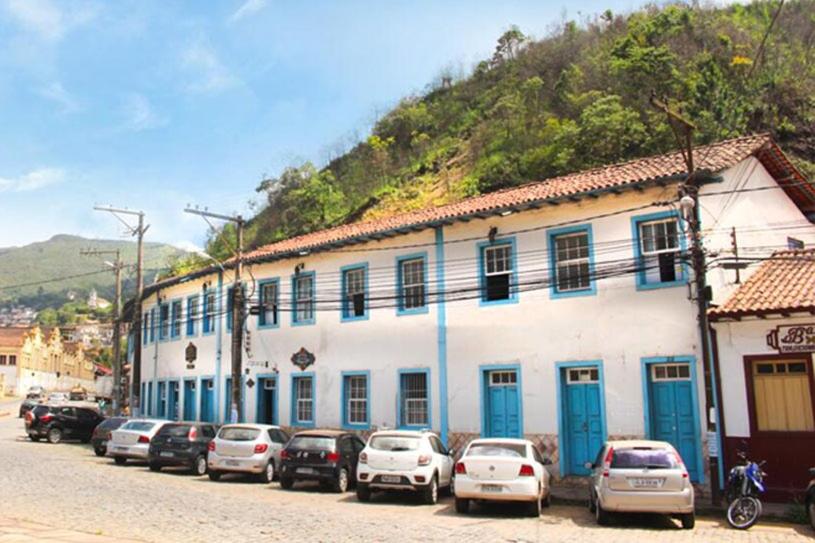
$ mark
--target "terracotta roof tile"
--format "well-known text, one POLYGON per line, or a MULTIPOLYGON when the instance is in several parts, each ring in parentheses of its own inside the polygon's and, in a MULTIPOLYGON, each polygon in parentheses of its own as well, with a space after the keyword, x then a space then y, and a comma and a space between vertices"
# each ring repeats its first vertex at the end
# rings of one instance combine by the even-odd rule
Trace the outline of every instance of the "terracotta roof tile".
POLYGON ((22 346, 25 335, 32 329, 29 327, 22 327, 16 326, 14 327, 0 327, 0 347, 14 348, 22 346))
POLYGON ((770 260, 765 261, 729 298, 725 303, 709 312, 712 319, 716 320, 724 318, 773 313, 800 311, 815 311, 815 248, 808 249, 787 250, 774 253, 770 260))

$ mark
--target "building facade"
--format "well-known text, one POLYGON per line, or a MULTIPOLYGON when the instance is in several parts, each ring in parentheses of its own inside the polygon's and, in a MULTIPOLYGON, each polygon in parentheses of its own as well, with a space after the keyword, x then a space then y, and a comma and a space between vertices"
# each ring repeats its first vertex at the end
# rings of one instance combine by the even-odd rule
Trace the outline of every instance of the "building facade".
MULTIPOLYGON (((526 436, 538 442, 559 476, 582 475, 605 439, 649 436, 675 443, 695 483, 708 481, 706 400, 696 306, 691 297, 687 225, 674 204, 683 167, 678 153, 588 171, 378 221, 343 226, 266 246, 247 255, 245 293, 254 311, 246 320, 242 386, 245 418, 296 428, 339 427, 365 432, 378 428, 433 428, 454 448, 477 436, 526 436)), ((150 416, 218 421, 229 420, 231 413, 231 267, 212 268, 149 286, 144 298, 141 399, 150 416)), ((711 225, 705 241, 708 251, 729 251, 731 228, 751 229, 750 247, 778 244, 787 234, 770 226, 790 220, 805 226, 797 235, 815 242, 815 229, 805 215, 815 211, 815 192, 808 186, 798 192, 780 187, 777 179, 796 173, 770 139, 758 136, 721 143, 700 151, 701 165, 712 173, 702 188, 702 225, 711 225)), ((728 295, 730 288, 719 269, 708 276, 717 297, 728 295)))

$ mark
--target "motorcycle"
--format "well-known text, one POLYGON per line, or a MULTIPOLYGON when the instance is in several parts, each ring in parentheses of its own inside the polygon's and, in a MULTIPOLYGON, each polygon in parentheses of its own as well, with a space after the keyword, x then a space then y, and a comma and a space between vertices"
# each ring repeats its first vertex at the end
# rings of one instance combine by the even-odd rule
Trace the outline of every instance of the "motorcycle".
POLYGON ((738 529, 748 529, 756 523, 762 512, 762 504, 758 496, 766 490, 762 479, 767 475, 761 469, 765 462, 756 463, 748 459, 744 453, 737 454, 744 464, 732 468, 729 473, 726 493, 726 497, 729 504, 727 511, 727 520, 731 527, 738 529))

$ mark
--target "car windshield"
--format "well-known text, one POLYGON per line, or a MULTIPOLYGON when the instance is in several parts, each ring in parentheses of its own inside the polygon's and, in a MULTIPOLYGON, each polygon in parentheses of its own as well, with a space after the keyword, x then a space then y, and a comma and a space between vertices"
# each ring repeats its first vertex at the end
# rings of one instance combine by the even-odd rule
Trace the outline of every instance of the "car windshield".
POLYGON ((255 428, 235 427, 229 427, 225 428, 222 428, 218 436, 221 440, 236 441, 254 441, 260 434, 260 430, 255 428))
POLYGON ((314 436, 294 436, 288 446, 289 449, 306 450, 318 450, 333 451, 335 447, 335 439, 330 437, 314 436))
POLYGON ((132 421, 122 426, 122 430, 138 431, 143 432, 147 432, 151 430, 156 424, 152 422, 142 421, 132 421))
POLYGON ((164 425, 159 431, 158 435, 166 437, 187 437, 190 431, 192 425, 176 424, 164 425))
POLYGON ((668 469, 675 468, 677 464, 675 455, 671 451, 664 449, 640 448, 633 448, 629 449, 615 449, 612 460, 611 468, 628 469, 646 468, 657 469, 668 469))
POLYGON ((467 452, 467 456, 496 456, 505 457, 522 458, 526 456, 526 446, 523 444, 501 443, 485 443, 483 444, 473 444, 467 452))
POLYGON ((120 418, 110 418, 105 420, 101 423, 99 427, 106 430, 118 428, 123 425, 126 421, 126 419, 120 418))
POLYGON ((391 435, 379 435, 371 438, 370 447, 377 450, 397 452, 402 451, 411 451, 418 450, 420 442, 419 437, 391 435))

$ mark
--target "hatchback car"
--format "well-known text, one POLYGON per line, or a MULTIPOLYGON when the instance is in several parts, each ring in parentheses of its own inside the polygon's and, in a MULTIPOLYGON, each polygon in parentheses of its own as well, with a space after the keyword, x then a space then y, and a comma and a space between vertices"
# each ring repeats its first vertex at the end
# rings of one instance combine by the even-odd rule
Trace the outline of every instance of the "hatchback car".
POLYGON ((436 434, 428 431, 394 431, 378 431, 371 435, 365 448, 360 454, 357 472, 357 496, 360 501, 368 501, 372 491, 400 490, 418 492, 425 503, 432 504, 437 502, 440 487, 452 492, 453 478, 453 459, 454 451, 446 449, 436 434))
POLYGON ((128 459, 144 461, 148 461, 150 441, 155 435, 168 421, 155 419, 135 419, 127 422, 117 429, 111 432, 111 437, 107 447, 107 455, 112 457, 117 465, 124 465, 128 459))
POLYGON ((596 517, 598 524, 606 525, 612 512, 658 513, 679 517, 684 529, 691 529, 695 526, 694 503, 694 492, 687 470, 675 448, 668 442, 632 440, 607 442, 600 450, 594 462, 586 465, 591 471, 589 507, 596 517))
POLYGON ((355 479, 358 456, 365 446, 364 442, 354 434, 340 431, 322 430, 313 430, 296 433, 291 439, 281 453, 281 462, 279 476, 280 484, 283 489, 290 489, 295 482, 304 480, 319 481, 323 487, 328 487, 336 492, 345 493, 355 479))
POLYGON ((150 470, 157 471, 166 466, 183 466, 188 468, 192 473, 200 476, 206 474, 208 446, 217 433, 214 425, 203 423, 181 423, 166 423, 155 435, 150 442, 148 463, 150 470))
POLYGON ((277 426, 257 424, 230 424, 222 426, 215 438, 208 445, 208 473, 211 480, 218 481, 224 473, 239 473, 252 474, 261 481, 268 483, 272 481, 280 464, 280 453, 290 437, 277 426))
POLYGON ((111 432, 117 429, 129 420, 127 417, 110 417, 103 421, 94 429, 91 440, 95 455, 101 457, 106 455, 108 443, 111 438, 111 432))
POLYGON ((27 434, 32 441, 38 441, 42 438, 46 438, 51 443, 58 443, 66 439, 80 440, 85 443, 89 442, 96 426, 105 419, 95 410, 71 406, 59 406, 37 405, 25 415, 25 426, 27 434))
POLYGON ((455 504, 457 513, 468 513, 471 501, 511 501, 528 503, 528 514, 536 517, 540 515, 542 507, 548 507, 550 500, 550 474, 545 466, 551 463, 543 458, 535 445, 530 441, 522 439, 476 439, 469 444, 460 460, 455 465, 455 504))

